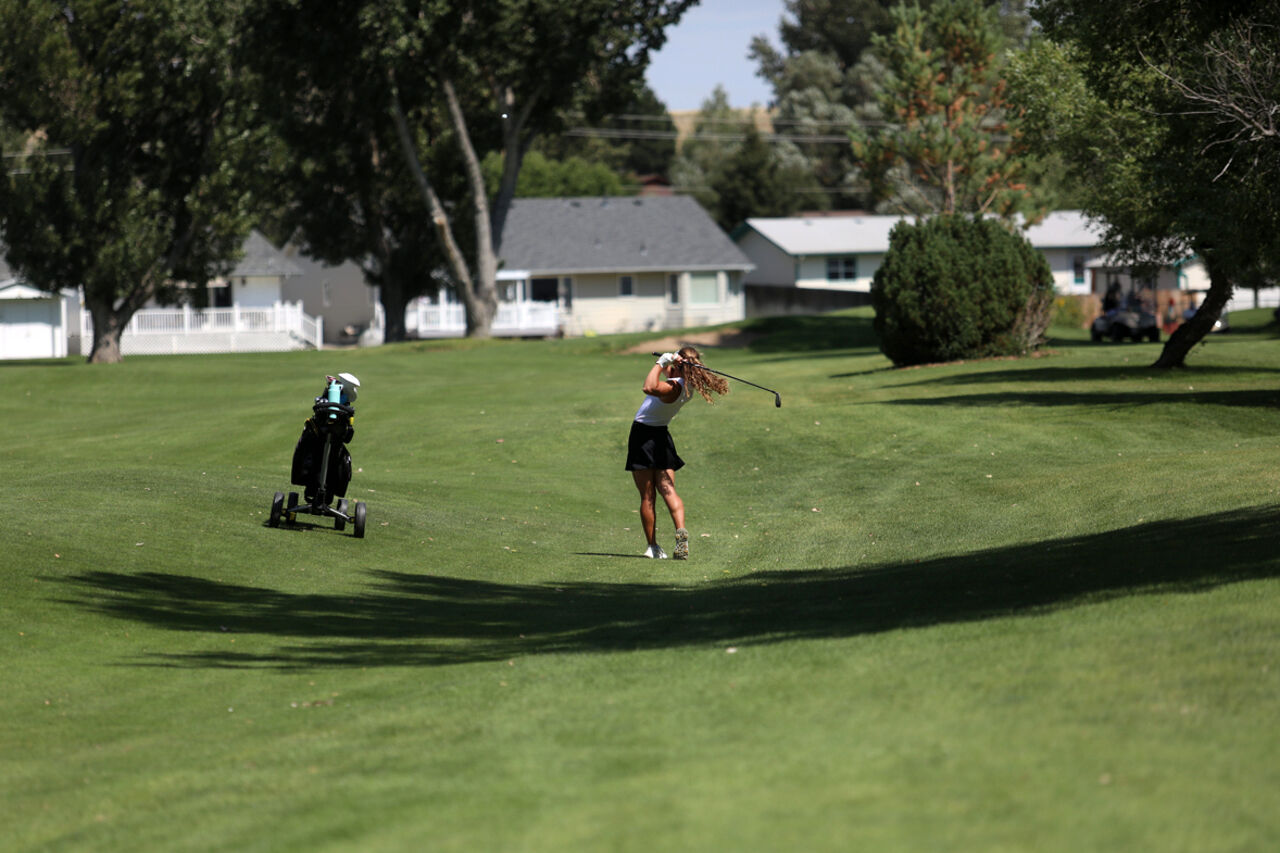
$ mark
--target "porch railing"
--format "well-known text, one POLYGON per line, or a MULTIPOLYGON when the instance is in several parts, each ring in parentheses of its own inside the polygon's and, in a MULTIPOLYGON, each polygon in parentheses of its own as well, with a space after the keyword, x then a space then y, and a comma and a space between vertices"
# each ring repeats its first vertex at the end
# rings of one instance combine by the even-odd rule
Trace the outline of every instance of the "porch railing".
MULTIPOLYGON (((560 326, 560 312, 555 302, 500 302, 491 329, 493 336, 545 336, 557 334, 560 326)), ((464 335, 466 330, 465 306, 454 303, 441 305, 415 299, 406 309, 406 330, 409 335, 419 337, 451 337, 464 335)))
MULTIPOLYGON (((272 306, 259 308, 243 307, 196 309, 189 306, 144 309, 135 313, 120 336, 122 354, 154 354, 276 351, 311 348, 321 349, 323 344, 323 317, 309 317, 303 310, 300 302, 276 302, 272 306)), ((88 311, 81 311, 81 334, 86 342, 93 333, 92 319, 88 311)))

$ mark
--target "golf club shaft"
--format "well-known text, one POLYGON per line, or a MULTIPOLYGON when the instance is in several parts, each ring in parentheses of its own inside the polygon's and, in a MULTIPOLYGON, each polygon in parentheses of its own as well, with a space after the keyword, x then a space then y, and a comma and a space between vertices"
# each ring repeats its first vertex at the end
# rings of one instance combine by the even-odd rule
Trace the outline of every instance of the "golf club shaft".
MULTIPOLYGON (((774 394, 776 405, 781 406, 780 394, 772 389, 769 389, 752 382, 708 367, 704 365, 693 362, 682 362, 685 364, 731 379, 774 394)), ((659 356, 662 354, 654 352, 653 356, 659 356)))

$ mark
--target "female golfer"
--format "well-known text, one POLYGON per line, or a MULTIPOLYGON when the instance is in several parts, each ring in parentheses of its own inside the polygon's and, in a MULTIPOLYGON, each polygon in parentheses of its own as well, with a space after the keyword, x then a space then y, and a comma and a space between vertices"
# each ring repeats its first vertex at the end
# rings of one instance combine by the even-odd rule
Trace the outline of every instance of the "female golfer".
POLYGON ((675 559, 687 559, 689 551, 688 534, 685 525, 683 504, 674 487, 674 473, 685 464, 677 453, 668 428, 669 423, 695 390, 708 402, 713 402, 711 392, 722 395, 728 392, 728 384, 717 375, 700 369, 700 354, 696 348, 687 345, 676 353, 664 353, 649 371, 643 386, 645 397, 636 414, 629 435, 626 469, 631 471, 641 498, 640 514, 648 546, 644 556, 651 558, 666 558, 666 554, 656 541, 656 495, 661 495, 671 515, 675 528, 676 545, 672 555, 675 559))

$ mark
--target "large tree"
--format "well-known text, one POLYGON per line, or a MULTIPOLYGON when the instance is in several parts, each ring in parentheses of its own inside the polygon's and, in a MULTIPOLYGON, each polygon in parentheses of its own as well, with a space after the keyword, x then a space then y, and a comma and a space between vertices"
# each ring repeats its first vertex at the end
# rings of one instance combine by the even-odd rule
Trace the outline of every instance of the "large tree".
MULTIPOLYGON (((451 282, 466 309, 468 335, 487 337, 497 304, 496 277, 503 230, 525 155, 539 135, 563 129, 570 108, 615 109, 632 98, 651 52, 663 43, 664 32, 695 0, 583 0, 567 5, 551 0, 306 0, 255 0, 256 21, 298 28, 314 17, 332 16, 335 5, 348 12, 349 27, 331 35, 359 45, 358 72, 373 81, 381 74, 381 91, 370 94, 370 105, 385 112, 394 130, 396 151, 422 200, 423 219, 433 231, 451 282), (489 198, 481 160, 490 149, 503 152, 503 169, 496 196, 489 198)), ((271 49, 292 54, 290 61, 314 81, 326 76, 331 58, 309 41, 274 42, 271 49)))
MULTIPOLYGON (((522 198, 540 198, 598 196, 622 196, 634 191, 634 185, 601 162, 593 162, 577 156, 572 156, 565 160, 552 160, 537 150, 527 153, 518 182, 516 196, 522 198)), ((487 185, 491 193, 496 191, 502 172, 502 157, 496 152, 489 152, 482 164, 487 185)))
POLYGON ((1202 258, 1212 286, 1193 318, 1168 339, 1155 366, 1182 366, 1190 350, 1212 327, 1236 286, 1253 284, 1268 270, 1280 269, 1280 72, 1280 6, 1271 1, 1151 0, 1119 5, 1099 0, 1044 0, 1035 11, 1048 36, 1062 46, 1048 46, 1031 59, 1040 79, 1056 77, 1063 85, 1050 92, 1041 86, 1041 119, 1080 175, 1089 177, 1086 209, 1106 222, 1108 243, 1137 261, 1167 261, 1192 252, 1202 258))
POLYGON ((582 121, 558 134, 544 134, 533 142, 530 151, 539 151, 554 160, 566 161, 576 157, 594 163, 603 165, 617 172, 638 177, 656 175, 669 178, 676 153, 677 129, 667 107, 647 85, 641 85, 632 100, 611 113, 601 112, 599 103, 588 92, 583 106, 570 108, 571 121, 582 121))
POLYGON ((120 335, 131 316, 151 299, 166 301, 177 298, 179 281, 199 285, 231 266, 250 227, 252 171, 246 165, 259 154, 259 140, 245 130, 249 105, 229 53, 239 3, 207 0, 157 0, 144 4, 107 0, 62 4, 0 0, 0 120, 26 137, 21 156, 6 158, 6 173, 0 177, 0 234, 7 245, 8 261, 30 284, 51 292, 82 286, 95 331, 88 360, 109 363, 120 360, 120 335))
POLYGON ((1005 40, 997 13, 979 0, 938 0, 926 10, 901 5, 890 12, 895 27, 889 36, 873 36, 873 45, 886 70, 877 98, 886 124, 873 130, 858 126, 852 133, 854 158, 869 182, 874 200, 898 212, 915 214, 944 213, 993 214, 1012 221, 1019 213, 1036 220, 1044 211, 1025 181, 1033 163, 1017 125, 1018 112, 1008 101, 1002 67, 1005 40))
MULTIPOLYGON (((399 341, 405 338, 405 307, 410 300, 439 286, 432 272, 444 266, 444 258, 400 148, 382 43, 375 28, 365 25, 365 3, 339 0, 318 4, 253 3, 245 20, 242 61, 254 70, 263 105, 262 116, 282 148, 270 171, 284 205, 279 229, 310 256, 334 265, 349 260, 359 265, 367 283, 377 287, 384 315, 386 341, 399 341)), ((423 158, 445 153, 424 148, 423 158)))
MULTIPOLYGON (((880 85, 886 71, 872 49, 874 38, 891 34, 896 24, 892 11, 901 0, 787 0, 779 28, 781 50, 762 35, 753 40, 750 54, 759 64, 759 74, 774 90, 775 125, 786 146, 807 162, 826 194, 823 206, 842 208, 867 208, 873 204, 865 181, 855 166, 845 136, 850 127, 879 128, 887 119, 879 104, 880 85)), ((1025 0, 988 0, 983 4, 999 10, 998 25, 1010 44, 1019 44, 1025 39, 1029 21, 1025 0)), ((931 0, 909 4, 924 10, 933 4, 931 0)))
POLYGON ((811 177, 801 166, 786 164, 762 137, 756 127, 748 127, 741 142, 730 156, 715 166, 710 173, 710 189, 714 196, 714 202, 709 212, 723 229, 729 232, 750 217, 790 217, 805 207, 812 197, 805 194, 804 190, 812 185, 811 177))

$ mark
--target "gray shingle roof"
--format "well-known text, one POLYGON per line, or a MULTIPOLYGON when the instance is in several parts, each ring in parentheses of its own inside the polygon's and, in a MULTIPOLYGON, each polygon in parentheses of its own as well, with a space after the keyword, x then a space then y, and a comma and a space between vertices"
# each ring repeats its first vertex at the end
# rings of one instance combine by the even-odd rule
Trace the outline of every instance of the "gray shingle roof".
POLYGON ((242 246, 244 255, 229 275, 235 277, 268 276, 280 276, 285 277, 302 275, 302 269, 275 247, 259 231, 253 230, 242 246))
POLYGON ((649 196, 639 197, 519 198, 512 203, 502 242, 501 258, 505 269, 564 274, 625 271, 668 271, 702 269, 750 269, 754 266, 693 198, 682 196, 649 196))

